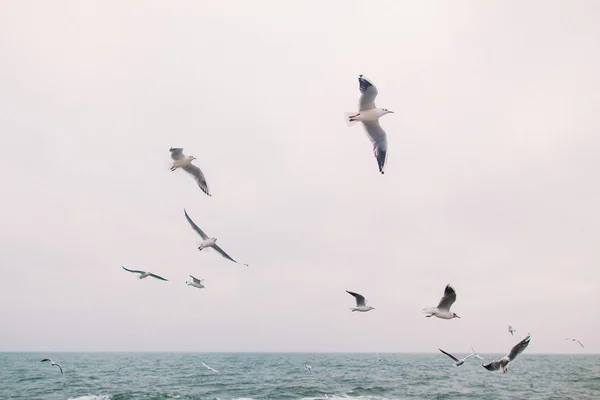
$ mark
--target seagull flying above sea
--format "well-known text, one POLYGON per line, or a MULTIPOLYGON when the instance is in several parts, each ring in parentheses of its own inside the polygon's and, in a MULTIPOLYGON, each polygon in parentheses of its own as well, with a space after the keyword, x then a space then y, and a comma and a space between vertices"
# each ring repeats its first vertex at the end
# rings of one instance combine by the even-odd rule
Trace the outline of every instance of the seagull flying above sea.
POLYGON ((496 360, 484 365, 484 364, 481 365, 489 371, 496 371, 502 368, 503 373, 506 373, 508 369, 508 365, 510 362, 515 360, 517 356, 523 352, 528 346, 530 342, 531 335, 529 335, 513 347, 508 355, 499 360, 496 360))
POLYGON ((143 279, 149 276, 163 281, 168 281, 168 280, 162 277, 146 271, 135 270, 131 270, 126 268, 123 266, 121 267, 126 271, 133 273, 137 273, 140 274, 139 279, 143 279))
POLYGON ((307 372, 311 373, 311 369, 313 368, 309 365, 305 365, 305 370, 306 368, 307 372))
POLYGON ((514 332, 516 332, 515 328, 514 330, 513 327, 509 325, 508 328, 508 332, 512 335, 510 336, 514 336, 514 332))
POLYGON ((358 79, 359 83, 359 89, 362 94, 359 101, 359 112, 354 112, 346 113, 347 121, 348 125, 351 126, 358 122, 362 122, 368 136, 373 146, 373 151, 378 164, 380 173, 384 175, 384 168, 387 157, 387 141, 386 134, 379 122, 379 118, 385 115, 394 112, 384 108, 376 108, 375 103, 375 99, 378 93, 377 88, 366 78, 361 74, 358 79))
POLYGON ((213 368, 212 368, 206 364, 202 361, 201 360, 202 365, 207 368, 207 369, 212 371, 216 373, 219 373, 219 371, 213 368))
POLYGON ((183 148, 170 148, 169 150, 171 153, 171 157, 174 161, 170 171, 175 171, 176 169, 181 168, 193 176, 197 183, 200 188, 206 195, 211 196, 206 179, 200 168, 192 164, 192 160, 193 161, 197 159, 193 156, 185 156, 183 153, 183 148))
POLYGON ((442 353, 446 355, 455 361, 455 367, 458 367, 464 364, 465 361, 469 358, 473 356, 475 356, 481 359, 481 358, 472 348, 472 353, 461 359, 459 359, 453 355, 441 349, 439 349, 442 353))
POLYGON ((446 319, 460 318, 456 313, 450 312, 450 308, 456 300, 456 292, 449 283, 445 288, 444 295, 441 299, 437 307, 433 308, 424 309, 423 312, 427 314, 426 317, 436 316, 437 318, 446 319))
POLYGON ((576 341, 583 349, 584 347, 584 346, 578 339, 572 338, 566 338, 565 340, 576 341))
POLYGON ((184 213, 187 220, 193 229, 201 236, 203 240, 201 244, 199 245, 198 250, 200 251, 205 248, 211 248, 215 250, 219 253, 225 258, 236 263, 248 266, 248 264, 244 264, 239 262, 235 260, 222 250, 216 243, 217 239, 215 238, 211 238, 202 231, 191 219, 184 208, 184 213))
POLYGON ((375 308, 368 306, 366 306, 366 301, 365 297, 357 293, 351 292, 347 290, 346 291, 346 292, 353 296, 356 300, 357 307, 355 308, 351 308, 352 311, 367 312, 375 308))
POLYGON ((190 282, 186 281, 185 283, 189 286, 192 286, 198 288, 205 288, 205 287, 201 282, 205 281, 203 280, 205 279, 198 279, 190 275, 189 275, 192 279, 194 281, 190 282))
POLYGON ((63 370, 60 364, 56 363, 50 359, 46 358, 44 359, 42 359, 41 362, 50 362, 51 364, 51 366, 58 366, 60 370, 62 376, 63 374, 63 370))

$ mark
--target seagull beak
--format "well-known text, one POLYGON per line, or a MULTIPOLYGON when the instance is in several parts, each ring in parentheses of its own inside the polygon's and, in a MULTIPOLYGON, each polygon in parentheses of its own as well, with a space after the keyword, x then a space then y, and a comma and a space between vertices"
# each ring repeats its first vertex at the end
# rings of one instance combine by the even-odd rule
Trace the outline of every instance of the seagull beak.
POLYGON ((388 110, 388 113, 394 113, 394 111, 388 110))
POLYGON ((456 318, 462 319, 461 318, 461 317, 457 315, 456 314, 456 318))

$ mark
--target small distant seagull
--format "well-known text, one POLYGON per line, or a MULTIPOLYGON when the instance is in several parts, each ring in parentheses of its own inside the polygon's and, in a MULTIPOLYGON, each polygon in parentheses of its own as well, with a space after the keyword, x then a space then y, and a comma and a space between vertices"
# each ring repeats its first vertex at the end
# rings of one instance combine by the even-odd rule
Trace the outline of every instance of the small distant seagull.
POLYGON ((384 175, 384 168, 387 157, 387 141, 386 134, 379 123, 379 118, 389 113, 394 112, 383 108, 376 108, 375 103, 375 99, 378 93, 377 88, 366 78, 361 74, 358 79, 359 83, 359 89, 362 94, 359 103, 359 112, 354 112, 346 113, 348 126, 352 126, 358 121, 362 122, 368 136, 372 143, 374 152, 378 165, 380 173, 384 175))
POLYGON ((566 338, 565 340, 575 341, 583 348, 585 348, 583 344, 577 339, 573 338, 566 338))
POLYGON ((483 357, 482 357, 476 352, 475 351, 473 348, 471 348, 472 352, 473 355, 477 358, 481 360, 483 360, 483 357))
POLYGON ((516 332, 515 328, 514 330, 513 327, 509 325, 508 328, 508 332, 513 336, 514 336, 514 332, 516 332))
POLYGON ((137 270, 132 270, 128 269, 123 266, 121 267, 126 271, 133 273, 137 273, 140 274, 139 279, 143 279, 149 276, 160 280, 167 281, 169 281, 168 280, 162 277, 149 272, 137 270))
POLYGON ((213 368, 212 368, 204 363, 205 362, 201 361, 202 365, 207 368, 207 369, 212 371, 216 373, 219 373, 219 371, 213 368))
POLYGON ((186 281, 185 283, 189 286, 193 286, 197 288, 205 288, 205 287, 201 282, 205 281, 203 280, 205 279, 198 279, 190 275, 189 276, 194 280, 191 282, 186 281))
POLYGON ((507 367, 510 362, 515 360, 517 356, 525 350, 528 346, 530 342, 531 335, 529 335, 513 347, 508 355, 499 360, 496 360, 484 365, 484 364, 481 365, 489 371, 496 371, 502 368, 503 373, 506 373, 508 369, 507 367))
POLYGON ((456 292, 449 283, 445 288, 444 295, 441 299, 437 307, 435 308, 424 309, 423 312, 427 314, 426 317, 436 316, 437 318, 446 319, 461 318, 456 314, 449 311, 451 306, 453 305, 456 300, 456 292))
POLYGON ((305 368, 310 374, 311 372, 312 367, 309 365, 305 365, 305 368))
POLYGON ((50 359, 46 358, 44 359, 42 359, 41 362, 50 362, 51 364, 51 366, 58 366, 60 370, 62 376, 63 374, 63 370, 60 364, 56 363, 50 359))
POLYGON ((347 290, 346 291, 346 292, 353 296, 356 300, 357 307, 355 308, 351 308, 352 311, 367 312, 375 308, 368 306, 366 306, 366 301, 365 297, 357 293, 351 292, 347 290))
POLYGON ((185 171, 192 175, 195 179, 197 183, 200 188, 206 195, 211 196, 205 177, 201 170, 199 168, 192 164, 192 161, 197 159, 193 156, 185 156, 183 153, 183 148, 170 148, 169 150, 171 153, 171 157, 174 161, 170 171, 174 171, 178 168, 181 168, 185 171))
POLYGON ((248 264, 243 264, 235 260, 226 253, 215 243, 217 239, 215 238, 211 238, 202 231, 191 219, 184 208, 184 213, 187 220, 193 229, 201 236, 203 240, 198 249, 200 251, 205 248, 212 248, 222 255, 225 258, 236 263, 248 266, 248 264))
POLYGON ((455 366, 458 367, 464 364, 465 361, 469 358, 473 356, 479 356, 474 352, 473 352, 467 356, 461 359, 459 359, 453 355, 441 349, 439 349, 441 352, 449 357, 453 360, 455 361, 455 366))
POLYGON ((382 360, 379 355, 379 353, 376 353, 377 358, 380 363, 382 360))

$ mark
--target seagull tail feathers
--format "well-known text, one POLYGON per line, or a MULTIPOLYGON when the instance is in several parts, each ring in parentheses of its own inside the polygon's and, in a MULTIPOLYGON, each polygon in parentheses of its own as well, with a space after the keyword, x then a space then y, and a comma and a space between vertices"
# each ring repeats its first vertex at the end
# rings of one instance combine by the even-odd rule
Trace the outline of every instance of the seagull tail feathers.
POLYGON ((346 122, 349 127, 354 125, 359 121, 355 120, 352 120, 351 117, 357 115, 357 112, 346 112, 345 114, 344 112, 346 122))

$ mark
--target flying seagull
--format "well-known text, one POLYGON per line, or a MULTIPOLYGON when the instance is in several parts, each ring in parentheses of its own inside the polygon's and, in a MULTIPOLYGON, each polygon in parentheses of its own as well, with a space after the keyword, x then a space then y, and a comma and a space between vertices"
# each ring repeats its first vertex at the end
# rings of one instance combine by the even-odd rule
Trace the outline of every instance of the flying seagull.
POLYGON ((584 347, 584 346, 578 339, 572 338, 566 338, 565 340, 576 341, 583 349, 584 347))
POLYGON ((42 359, 41 362, 50 362, 51 364, 51 366, 58 366, 60 370, 62 376, 63 374, 63 370, 60 364, 56 363, 50 359, 46 358, 44 359, 42 359))
POLYGON ((194 281, 190 282, 186 281, 185 283, 189 286, 193 286, 197 288, 205 288, 205 287, 201 282, 205 281, 203 280, 205 279, 198 279, 190 275, 189 275, 192 279, 194 281))
POLYGON ((514 332, 516 332, 515 328, 514 330, 513 327, 509 325, 508 328, 508 332, 513 336, 514 336, 514 332))
POLYGON ((499 360, 496 360, 484 365, 482 364, 483 367, 490 371, 496 371, 502 368, 503 373, 506 373, 508 369, 507 367, 510 362, 515 360, 517 356, 525 350, 530 343, 531 335, 529 335, 513 347, 508 355, 499 360))
POLYGON ((445 288, 444 295, 441 299, 437 307, 435 308, 424 309, 423 312, 427 314, 426 317, 436 316, 437 318, 446 319, 461 318, 456 314, 449 311, 451 307, 456 300, 456 292, 449 283, 445 288))
POLYGON ((149 272, 137 270, 132 270, 128 269, 123 266, 121 267, 126 271, 133 273, 137 273, 140 274, 139 279, 143 279, 149 276, 163 281, 168 281, 168 280, 162 277, 149 272))
POLYGON ((200 188, 206 195, 211 196, 205 176, 199 168, 192 164, 192 161, 197 159, 193 156, 185 156, 183 153, 183 148, 170 148, 169 150, 171 153, 171 157, 174 161, 170 171, 174 171, 178 168, 181 168, 185 171, 192 175, 195 179, 197 183, 200 188))
POLYGON ((472 353, 465 357, 461 359, 459 359, 453 355, 441 349, 439 349, 442 353, 446 355, 455 361, 455 366, 458 367, 464 364, 465 361, 469 358, 473 356, 477 356, 477 357, 481 358, 476 352, 472 351, 472 353))
POLYGON ((377 358, 380 363, 382 360, 380 356, 379 357, 379 353, 376 353, 377 358))
POLYGON ((375 308, 368 306, 366 306, 366 301, 365 297, 357 293, 351 292, 347 290, 346 291, 346 292, 353 296, 356 300, 357 307, 355 308, 351 308, 352 311, 367 312, 375 308))
POLYGON ((226 253, 215 243, 217 239, 215 238, 209 238, 191 219, 184 208, 184 213, 187 220, 193 229, 201 236, 203 240, 198 249, 200 251, 205 248, 212 248, 221 254, 225 258, 236 263, 248 266, 248 264, 243 264, 237 261, 232 258, 226 253))
POLYGON ((306 368, 307 372, 311 373, 311 369, 313 368, 309 365, 305 365, 305 370, 306 368))
POLYGON ((384 108, 376 108, 375 103, 375 99, 378 93, 377 88, 366 78, 361 74, 358 79, 359 83, 359 89, 362 94, 359 101, 359 112, 354 112, 346 113, 347 122, 350 127, 357 122, 362 122, 368 136, 373 146, 373 151, 378 164, 380 173, 384 175, 384 168, 387 157, 387 141, 386 134, 379 122, 379 118, 389 113, 394 112, 384 108))
POLYGON ((202 361, 201 360, 202 365, 207 368, 207 369, 212 371, 216 373, 219 373, 219 371, 215 369, 210 367, 207 365, 202 361))

